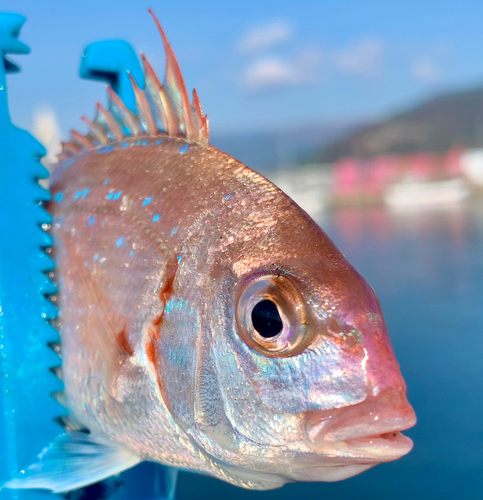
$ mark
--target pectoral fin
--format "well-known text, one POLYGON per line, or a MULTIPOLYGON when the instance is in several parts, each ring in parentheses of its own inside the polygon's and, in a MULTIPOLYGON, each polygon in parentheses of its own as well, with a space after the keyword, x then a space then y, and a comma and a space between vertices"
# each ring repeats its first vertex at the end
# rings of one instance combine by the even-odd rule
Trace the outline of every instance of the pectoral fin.
POLYGON ((30 466, 13 479, 7 482, 4 487, 14 489, 47 489, 56 493, 74 490, 100 481, 132 467, 140 462, 141 458, 130 450, 116 443, 106 440, 98 440, 91 435, 83 432, 72 432, 59 435, 39 456, 39 461, 30 466))

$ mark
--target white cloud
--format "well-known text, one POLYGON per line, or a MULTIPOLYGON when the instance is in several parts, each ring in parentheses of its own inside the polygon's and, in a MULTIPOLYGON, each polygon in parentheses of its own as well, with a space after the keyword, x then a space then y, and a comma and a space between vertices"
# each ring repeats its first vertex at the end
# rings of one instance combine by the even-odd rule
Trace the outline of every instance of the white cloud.
POLYGON ((438 80, 442 75, 441 69, 434 61, 429 58, 421 58, 416 60, 412 66, 411 71, 414 77, 419 80, 425 82, 430 82, 438 80))
POLYGON ((273 57, 271 58, 260 59, 254 62, 245 69, 243 76, 244 83, 251 89, 284 84, 297 83, 297 77, 294 73, 293 69, 289 63, 282 59, 273 57))
POLYGON ((351 74, 368 75, 377 75, 382 72, 383 62, 384 46, 382 42, 376 39, 369 38, 359 42, 351 47, 347 49, 339 51, 334 54, 334 62, 336 67, 342 72, 351 74))
POLYGON ((303 50, 295 58, 269 57, 261 58, 256 60, 245 68, 242 76, 242 80, 245 86, 253 90, 276 86, 291 85, 314 81, 314 72, 321 62, 320 54, 314 50, 303 50))
POLYGON ((237 45, 238 50, 243 54, 251 53, 266 49, 292 38, 293 33, 293 29, 290 23, 286 21, 273 21, 273 22, 260 26, 249 31, 241 38, 237 45))

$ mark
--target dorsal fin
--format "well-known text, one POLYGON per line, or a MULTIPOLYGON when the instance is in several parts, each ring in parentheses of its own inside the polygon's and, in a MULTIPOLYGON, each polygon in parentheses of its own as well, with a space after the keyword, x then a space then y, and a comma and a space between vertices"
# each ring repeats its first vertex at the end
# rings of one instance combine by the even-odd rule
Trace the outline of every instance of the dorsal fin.
POLYGON ((63 148, 59 159, 62 161, 96 148, 125 138, 143 136, 165 136, 183 138, 189 143, 198 143, 206 146, 209 142, 209 132, 208 117, 203 114, 196 90, 193 91, 193 102, 190 103, 182 75, 176 57, 160 24, 153 12, 149 9, 161 36, 165 53, 166 63, 165 84, 162 84, 145 56, 141 54, 145 75, 145 89, 140 88, 130 75, 136 101, 136 113, 131 112, 111 87, 107 87, 109 102, 108 110, 96 103, 97 114, 93 122, 82 116, 82 120, 87 124, 89 131, 85 136, 72 130, 70 141, 62 144, 63 148))

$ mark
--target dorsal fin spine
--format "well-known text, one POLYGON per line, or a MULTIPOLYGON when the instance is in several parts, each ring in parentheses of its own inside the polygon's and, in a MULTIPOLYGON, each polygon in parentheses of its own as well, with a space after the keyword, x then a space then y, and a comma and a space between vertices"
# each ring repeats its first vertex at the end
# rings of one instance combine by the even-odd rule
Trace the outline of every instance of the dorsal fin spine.
POLYGON ((129 72, 129 76, 135 95, 137 105, 138 104, 141 117, 141 121, 145 126, 145 131, 150 135, 155 135, 158 131, 158 129, 153 116, 148 102, 145 93, 141 91, 132 75, 129 72))
POLYGON ((71 135, 73 140, 74 140, 80 144, 86 149, 88 150, 93 149, 95 148, 95 144, 93 140, 88 135, 84 136, 78 132, 74 130, 71 130, 71 135))
POLYGON ((86 124, 93 135, 94 135, 101 145, 106 144, 109 140, 108 136, 105 133, 98 124, 93 122, 84 116, 81 116, 80 119, 86 124))
POLYGON ((203 122, 203 116, 200 102, 197 93, 195 89, 193 89, 193 101, 191 107, 192 111, 193 123, 195 130, 197 130, 201 131, 202 126, 203 122))
POLYGON ((192 119, 190 105, 188 96, 180 68, 174 53, 168 40, 158 20, 151 9, 147 9, 153 18, 161 36, 165 52, 166 66, 165 80, 168 93, 175 106, 178 110, 179 114, 185 118, 184 123, 181 121, 180 125, 186 129, 184 131, 188 142, 196 140, 192 119))
POLYGON ((101 104, 96 103, 97 115, 93 122, 84 117, 80 117, 90 131, 84 136, 72 130, 72 140, 63 144, 63 151, 59 157, 62 161, 97 147, 122 140, 127 137, 167 135, 184 139, 189 143, 198 143, 206 146, 209 142, 209 130, 208 117, 204 116, 196 90, 193 91, 193 103, 190 103, 179 65, 167 38, 153 12, 149 9, 150 14, 152 15, 162 39, 166 58, 166 67, 165 86, 161 83, 147 59, 141 54, 145 74, 146 84, 144 89, 140 89, 135 80, 129 75, 136 101, 136 113, 130 111, 119 96, 108 86, 109 105, 107 110, 101 104))
POLYGON ((113 135, 116 140, 120 140, 124 138, 124 134, 121 127, 110 112, 109 112, 97 101, 96 108, 98 113, 102 117, 110 131, 113 135))
POLYGON ((166 90, 159 80, 151 65, 145 56, 141 55, 142 60, 145 73, 147 92, 152 86, 153 92, 153 98, 158 101, 159 105, 158 108, 161 120, 163 122, 164 128, 168 136, 177 137, 180 130, 178 118, 173 107, 173 105, 166 90))
POLYGON ((203 116, 203 126, 201 131, 202 135, 202 142, 209 144, 210 130, 208 115, 203 116))
POLYGON ((118 109, 126 127, 128 128, 130 135, 134 136, 140 134, 139 123, 137 117, 127 108, 123 102, 110 86, 107 86, 107 90, 109 98, 111 102, 111 106, 114 105, 118 109))
POLYGON ((82 146, 77 143, 73 141, 68 141, 70 142, 63 142, 62 144, 63 150, 65 150, 73 154, 74 155, 76 155, 82 152, 82 146))

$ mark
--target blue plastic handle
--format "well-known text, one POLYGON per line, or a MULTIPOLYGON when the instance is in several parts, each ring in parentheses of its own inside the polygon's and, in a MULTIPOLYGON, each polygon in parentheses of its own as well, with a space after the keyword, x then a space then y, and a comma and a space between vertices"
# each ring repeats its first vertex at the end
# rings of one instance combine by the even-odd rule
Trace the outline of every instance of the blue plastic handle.
MULTIPOLYGON (((17 38, 25 18, 19 14, 0 13, 0 145, 0 227, 2 232, 0 241, 0 484, 36 460, 37 454, 62 430, 54 419, 66 412, 50 394, 62 389, 62 384, 49 369, 60 364, 60 359, 47 344, 59 342, 58 332, 48 322, 57 316, 57 308, 48 298, 57 288, 46 274, 54 270, 54 263, 47 253, 52 243, 51 238, 44 229, 52 219, 41 204, 50 199, 50 193, 38 184, 38 179, 48 177, 48 172, 39 162, 45 154, 45 148, 27 132, 16 127, 10 121, 7 96, 6 73, 19 71, 18 67, 6 58, 7 54, 28 54, 30 49, 17 38)), ((45 499, 45 493, 34 491, 22 491, 2 490, 2 499, 45 499)))
POLYGON ((120 97, 124 103, 132 112, 136 112, 135 105, 135 96, 129 78, 128 73, 130 73, 140 88, 143 89, 145 84, 144 75, 138 58, 132 46, 126 42, 121 40, 106 40, 104 41, 94 42, 87 46, 83 52, 80 67, 80 74, 81 78, 106 81, 120 97))

